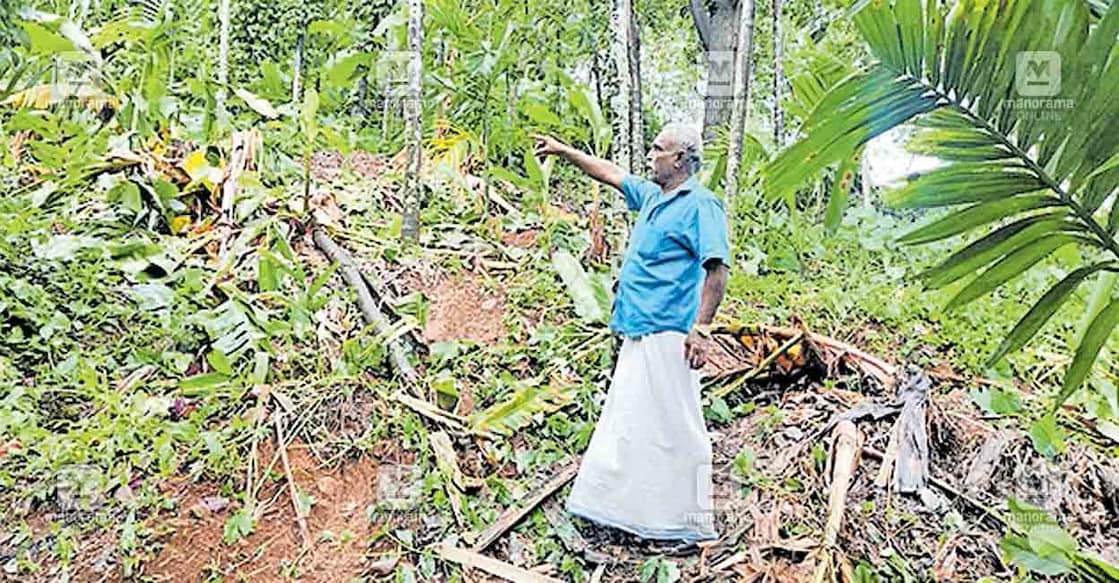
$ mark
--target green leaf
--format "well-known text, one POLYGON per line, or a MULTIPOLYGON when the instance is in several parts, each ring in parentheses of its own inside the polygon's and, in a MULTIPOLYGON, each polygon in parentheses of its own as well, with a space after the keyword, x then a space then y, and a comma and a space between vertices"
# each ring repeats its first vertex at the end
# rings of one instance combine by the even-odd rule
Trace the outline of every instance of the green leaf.
POLYGON ((111 202, 115 202, 121 205, 129 214, 134 216, 140 213, 143 209, 141 194, 137 185, 130 180, 123 180, 111 188, 107 194, 107 199, 111 202))
POLYGON ((1015 415, 1021 413, 1023 409, 1019 400, 1017 392, 1010 390, 1003 390, 996 388, 986 388, 982 390, 971 393, 972 399, 980 408, 989 413, 996 415, 1015 415))
POLYGON ((554 412, 568 403, 572 397, 570 388, 551 384, 540 386, 528 380, 517 383, 515 392, 507 399, 474 414, 471 418, 471 427, 477 432, 495 432, 506 436, 511 435, 517 430, 530 424, 537 413, 544 414, 554 412))
POLYGON ((152 311, 169 306, 174 301, 175 295, 174 291, 165 285, 157 283, 146 283, 134 285, 131 290, 131 294, 138 304, 138 309, 146 311, 152 311))
POLYGON ((825 229, 830 233, 834 233, 840 225, 850 192, 854 184, 856 174, 858 170, 863 148, 859 148, 849 156, 843 159, 838 168, 829 196, 824 221, 825 229))
POLYGON ((226 544, 231 544, 252 533, 255 528, 255 525, 250 512, 245 508, 241 508, 229 517, 224 525, 223 534, 223 539, 226 544))
POLYGON ((1027 343, 1053 315, 1084 280, 1108 264, 1097 264, 1075 270, 1047 291, 1018 322, 988 360, 988 366, 992 366, 1006 355, 1019 349, 1027 343))
POLYGON ((532 147, 526 147, 523 152, 523 161, 526 173, 537 189, 541 189, 544 179, 544 175, 540 165, 536 158, 532 147))
POLYGON ((371 58, 371 53, 360 52, 342 57, 333 62, 329 67, 326 73, 327 79, 332 86, 341 88, 353 80, 358 67, 369 62, 371 58))
POLYGON ((76 48, 73 42, 37 23, 28 21, 20 23, 29 38, 31 53, 37 55, 52 55, 60 53, 74 51, 76 48))
POLYGON ((887 204, 901 208, 930 208, 1003 199, 1017 195, 1046 189, 1046 185, 1033 174, 1020 167, 992 164, 955 164, 931 171, 916 178, 900 189, 890 193, 884 197, 887 204))
POLYGON ((312 88, 307 88, 305 92, 300 114, 301 129, 304 135, 305 142, 308 144, 313 144, 317 135, 318 128, 317 123, 317 113, 319 105, 319 97, 317 92, 312 88))
POLYGON ((1021 274, 1062 246, 1079 241, 1078 236, 1066 234, 1057 234, 1044 237, 1040 240, 1029 242, 1004 257, 978 276, 954 297, 948 304, 948 309, 955 309, 989 293, 1013 278, 1021 274))
POLYGON ((274 119, 280 116, 277 111, 268 100, 258 96, 242 88, 238 88, 234 90, 234 94, 244 101, 249 107, 259 114, 269 119, 274 119))
POLYGON ((206 360, 216 372, 223 375, 232 376, 233 372, 231 364, 229 360, 225 354, 219 350, 214 349, 208 352, 206 356, 206 360))
POLYGON ((179 381, 178 388, 183 389, 200 389, 211 388, 224 383, 230 379, 226 375, 218 373, 205 373, 186 378, 179 381))
POLYGON ((1061 391, 1053 405, 1054 410, 1061 406, 1068 398, 1085 380, 1102 347, 1119 321, 1119 300, 1112 300, 1093 320, 1086 331, 1076 351, 1065 377, 1061 391))
POLYGON ((1035 450, 1040 454, 1048 458, 1052 458, 1065 452, 1065 431, 1058 424, 1054 415, 1048 415, 1034 421, 1031 426, 1029 434, 1035 450))
POLYGON ((543 105, 537 102, 527 102, 522 107, 523 112, 536 123, 545 126, 563 126, 562 122, 557 115, 543 105))
POLYGON ((1028 541, 1023 537, 1016 535, 1008 535, 1000 541, 1000 546, 1008 562, 1021 567, 1027 570, 1046 575, 1057 575, 1069 573, 1071 569, 1071 565, 1063 555, 1047 556, 1038 555, 1029 545, 1028 541))
POLYGON ((1028 537, 1030 547, 1042 556, 1050 556, 1056 554, 1063 554, 1070 555, 1076 552, 1078 547, 1077 541, 1063 529, 1055 525, 1042 524, 1035 526, 1029 530, 1028 537))
POLYGON ((1058 232, 1078 230, 1079 226, 1064 219, 1064 213, 1052 213, 1028 217, 1001 227, 953 254, 943 262, 920 274, 929 289, 938 289, 976 271, 986 265, 1006 255, 1024 244, 1040 237, 1058 232))
POLYGON ((553 254, 552 260, 553 266, 563 282, 569 295, 575 304, 576 313, 582 318, 589 321, 604 322, 606 318, 606 314, 596 298, 595 291, 590 278, 577 259, 566 251, 558 251, 553 254))
POLYGON ((1007 505, 1011 521, 1018 530, 1025 532, 1037 525, 1057 525, 1056 521, 1043 509, 1012 497, 1007 499, 1007 505))
POLYGON ((657 571, 657 583, 674 583, 679 580, 681 576, 679 568, 674 561, 666 560, 662 560, 657 571))
POLYGON ((933 223, 912 231, 901 237, 898 241, 905 244, 924 244, 948 238, 996 221, 1028 211, 1058 205, 1059 201, 1047 195, 1027 195, 981 203, 951 214, 933 223))

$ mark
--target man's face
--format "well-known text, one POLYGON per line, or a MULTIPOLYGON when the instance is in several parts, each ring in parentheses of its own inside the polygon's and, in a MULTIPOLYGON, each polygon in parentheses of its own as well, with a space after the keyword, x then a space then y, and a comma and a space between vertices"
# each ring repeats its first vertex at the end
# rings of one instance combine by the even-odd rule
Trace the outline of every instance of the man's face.
POLYGON ((648 173, 653 182, 662 185, 668 184, 675 176, 683 171, 683 162, 680 150, 674 139, 662 132, 654 140, 646 160, 648 173))

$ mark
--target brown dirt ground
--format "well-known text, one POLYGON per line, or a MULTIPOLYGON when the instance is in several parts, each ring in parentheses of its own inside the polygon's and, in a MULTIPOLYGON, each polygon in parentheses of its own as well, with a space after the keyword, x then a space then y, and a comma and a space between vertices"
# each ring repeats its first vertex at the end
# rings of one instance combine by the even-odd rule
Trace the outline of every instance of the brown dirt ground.
POLYGON ((311 172, 315 180, 321 183, 327 183, 335 181, 341 176, 343 169, 346 165, 356 174, 368 179, 376 179, 389 166, 385 158, 365 151, 356 150, 344 157, 341 153, 334 151, 322 151, 313 153, 311 161, 311 172))
MULTIPOLYGON (((284 569, 296 564, 301 581, 338 581, 360 576, 368 569, 366 546, 378 527, 367 518, 366 511, 377 499, 377 464, 369 457, 346 463, 335 469, 322 469, 305 448, 295 444, 288 449, 294 479, 299 488, 316 500, 307 518, 310 535, 315 542, 313 551, 305 556, 301 551, 301 540, 287 487, 282 479, 263 487, 259 500, 268 505, 251 535, 231 545, 223 543, 224 526, 234 507, 212 513, 199 506, 204 497, 219 495, 213 484, 179 484, 176 497, 179 503, 174 515, 157 517, 161 530, 171 531, 159 553, 145 567, 145 574, 158 581, 201 581, 211 575, 255 581, 285 581, 284 569), (349 540, 343 543, 343 533, 350 533, 349 540), (327 532, 333 534, 333 540, 327 540, 327 532)), ((270 460, 273 453, 262 446, 259 459, 270 460)), ((276 472, 282 472, 277 461, 276 472)))
POLYGON ((470 275, 444 279, 435 285, 422 290, 430 301, 426 324, 423 333, 425 339, 429 342, 460 340, 467 340, 491 344, 506 336, 508 332, 502 320, 505 313, 506 300, 504 292, 487 290, 478 276, 470 275))
POLYGON ((539 235, 539 229, 532 229, 528 230, 515 232, 503 232, 501 236, 501 240, 504 245, 525 249, 526 248, 531 248, 535 246, 539 235))

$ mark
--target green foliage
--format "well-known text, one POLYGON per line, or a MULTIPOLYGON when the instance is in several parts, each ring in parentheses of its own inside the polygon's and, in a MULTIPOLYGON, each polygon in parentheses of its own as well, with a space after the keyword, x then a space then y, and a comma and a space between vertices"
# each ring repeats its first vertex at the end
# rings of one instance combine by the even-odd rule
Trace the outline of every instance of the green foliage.
MULTIPOLYGON (((948 305, 955 308, 993 291, 1068 245, 1078 246, 1090 266, 1053 288, 1025 315, 995 355, 999 357, 1025 344, 1081 283, 1102 269, 1113 270, 1119 251, 1111 217, 1102 223, 1096 212, 1113 196, 1119 173, 1113 161, 1119 154, 1118 102, 1108 97, 1109 87, 1119 81, 1119 65, 1109 57, 1119 26, 1119 8, 1112 4, 1097 20, 1078 1, 1060 1, 1062 18, 1035 0, 1021 0, 1002 5, 959 2, 945 14, 938 5, 901 0, 864 5, 854 21, 878 62, 849 77, 822 97, 803 125, 804 138, 780 154, 766 170, 766 188, 774 197, 791 191, 805 179, 890 128, 916 119, 921 132, 913 147, 949 163, 914 179, 888 198, 898 207, 923 208, 974 205, 908 235, 909 242, 928 242, 980 229, 986 225, 1016 219, 959 251, 924 276, 931 287, 942 287, 984 268, 948 305), (1076 107, 1038 112, 1015 98, 1015 74, 1019 52, 1057 51, 1063 65, 1062 97, 1076 107)), ((1078 347, 1054 406, 1059 406, 1083 383, 1099 351, 1118 321, 1115 310, 1101 310, 1078 347)))
POLYGON ((1064 530, 1042 509, 1012 498, 1008 502, 1013 532, 1004 536, 1000 542, 1000 547, 1006 560, 1018 568, 1021 574, 1034 573, 1047 576, 1070 575, 1074 573, 1084 580, 1093 581, 1109 581, 1119 579, 1119 570, 1093 553, 1081 550, 1076 540, 1064 530))
POLYGON ((598 273, 588 274, 574 257, 566 251, 556 251, 552 257, 552 264, 564 285, 575 306, 576 313, 583 319, 594 322, 605 323, 609 314, 612 303, 607 284, 598 273))

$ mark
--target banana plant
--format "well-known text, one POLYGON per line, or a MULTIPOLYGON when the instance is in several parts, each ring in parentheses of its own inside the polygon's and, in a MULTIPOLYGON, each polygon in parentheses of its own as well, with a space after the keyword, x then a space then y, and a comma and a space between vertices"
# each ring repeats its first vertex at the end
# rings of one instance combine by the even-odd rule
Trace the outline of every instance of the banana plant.
MULTIPOLYGON (((767 192, 780 197, 871 139, 896 126, 913 121, 919 130, 913 149, 943 159, 946 165, 913 179, 886 198, 893 205, 906 208, 964 207, 903 237, 905 243, 922 244, 967 234, 984 234, 922 275, 929 288, 942 288, 981 270, 949 303, 956 308, 988 294, 1065 246, 1076 246, 1087 260, 1043 295, 1018 322, 992 356, 992 363, 1026 344, 1082 283, 1103 273, 1119 271, 1119 205, 1115 201, 1119 175, 1119 60, 1115 41, 1119 32, 1119 3, 1090 4, 1080 0, 960 0, 952 4, 933 0, 872 0, 860 8, 853 20, 876 61, 829 90, 802 125, 803 138, 778 155, 765 171, 767 192)), ((1059 406, 1083 383, 1100 350, 1119 321, 1119 300, 1109 300, 1083 333, 1053 407, 1059 406)))

